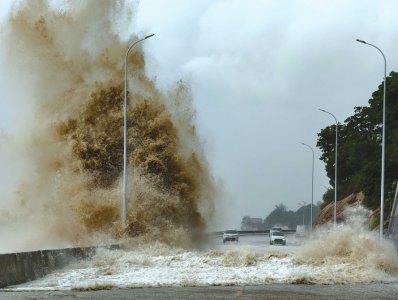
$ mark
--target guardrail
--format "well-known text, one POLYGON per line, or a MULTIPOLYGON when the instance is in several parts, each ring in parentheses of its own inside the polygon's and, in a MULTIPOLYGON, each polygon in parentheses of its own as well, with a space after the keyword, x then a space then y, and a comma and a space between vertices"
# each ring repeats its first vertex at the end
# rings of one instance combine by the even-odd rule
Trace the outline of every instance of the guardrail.
MULTIPOLYGON (((242 235, 249 234, 269 234, 269 231, 271 230, 264 230, 250 231, 242 230, 237 232, 242 235)), ((211 232, 210 235, 221 235, 226 231, 214 231, 216 232, 211 232)), ((296 231, 297 230, 292 230, 288 229, 290 230, 282 230, 282 232, 287 233, 295 233, 296 231)))

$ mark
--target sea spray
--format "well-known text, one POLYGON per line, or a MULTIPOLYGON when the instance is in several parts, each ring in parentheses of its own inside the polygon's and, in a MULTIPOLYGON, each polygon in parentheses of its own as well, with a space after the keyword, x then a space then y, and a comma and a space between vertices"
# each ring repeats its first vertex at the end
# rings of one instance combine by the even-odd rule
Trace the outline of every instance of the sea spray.
POLYGON ((325 270, 321 277, 317 278, 315 282, 329 282, 334 275, 333 281, 340 283, 377 281, 388 277, 387 273, 393 276, 398 276, 398 261, 397 250, 389 240, 383 240, 380 244, 378 233, 374 231, 370 231, 368 227, 368 223, 370 212, 361 205, 356 205, 345 209, 345 222, 339 224, 335 227, 330 223, 316 230, 313 237, 309 241, 299 248, 295 257, 295 262, 299 264, 311 265, 316 266, 325 270))
MULTIPOLYGON (((331 226, 317 229, 313 238, 301 246, 269 246, 265 243, 262 245, 257 241, 251 245, 236 244, 226 245, 221 244, 213 249, 203 251, 182 249, 158 242, 141 243, 124 250, 100 250, 91 260, 79 262, 61 271, 34 282, 12 288, 19 290, 56 289, 99 289, 109 287, 197 286, 216 285, 258 285, 270 283, 313 284, 345 284, 383 282, 398 282, 398 261, 396 251, 387 241, 379 245, 377 234, 369 230, 365 224, 368 211, 361 207, 354 207, 346 211, 346 223, 338 225, 336 229, 331 226)), ((288 245, 292 237, 288 235, 288 245)))
POLYGON ((168 244, 191 245, 196 242, 212 213, 213 207, 214 185, 204 158, 203 151, 195 130, 189 88, 183 83, 178 83, 173 91, 164 92, 157 89, 156 83, 145 75, 145 57, 141 46, 135 47, 129 58, 130 104, 128 114, 129 209, 127 228, 120 227, 119 216, 120 182, 122 167, 122 147, 123 59, 128 43, 124 37, 130 34, 122 30, 134 21, 134 6, 128 1, 87 1, 55 3, 43 0, 16 2, 2 31, 1 42, 6 58, 2 60, 10 82, 19 82, 25 95, 11 100, 32 107, 31 118, 16 122, 25 122, 23 133, 17 137, 22 141, 24 171, 15 193, 13 210, 0 215, 7 215, 7 221, 1 220, 0 240, 6 231, 13 231, 14 242, 0 243, 0 251, 21 250, 115 242, 119 238, 136 237, 149 241, 160 240, 168 244))

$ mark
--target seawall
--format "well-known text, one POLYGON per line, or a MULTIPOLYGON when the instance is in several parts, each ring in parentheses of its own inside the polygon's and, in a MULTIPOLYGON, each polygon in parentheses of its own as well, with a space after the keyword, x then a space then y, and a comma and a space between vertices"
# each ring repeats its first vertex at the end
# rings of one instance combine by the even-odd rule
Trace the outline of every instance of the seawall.
POLYGON ((19 284, 40 278, 53 271, 66 265, 74 260, 82 259, 90 257, 95 254, 97 247, 86 247, 84 248, 71 248, 48 250, 42 250, 29 252, 25 252, 5 254, 0 254, 0 288, 12 285, 19 284))

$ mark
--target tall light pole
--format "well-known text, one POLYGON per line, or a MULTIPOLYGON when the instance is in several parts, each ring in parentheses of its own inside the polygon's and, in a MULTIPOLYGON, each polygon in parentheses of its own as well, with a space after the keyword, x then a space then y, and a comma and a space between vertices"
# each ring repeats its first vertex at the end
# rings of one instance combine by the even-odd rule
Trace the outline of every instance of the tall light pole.
POLYGON ((127 195, 126 197, 127 189, 127 146, 128 142, 127 137, 127 121, 128 101, 127 97, 128 93, 128 83, 127 79, 128 61, 128 56, 132 48, 137 44, 155 35, 151 34, 130 44, 127 51, 126 50, 124 65, 125 76, 124 77, 124 100, 123 113, 124 117, 123 134, 124 145, 123 150, 123 179, 122 186, 121 209, 120 213, 121 215, 121 222, 124 226, 126 222, 127 206, 127 195))
POLYGON ((312 185, 311 200, 310 221, 310 225, 311 231, 312 233, 313 225, 313 207, 314 189, 314 163, 315 157, 313 148, 309 145, 306 144, 302 142, 299 143, 309 148, 312 152, 312 185))
POLYGON ((381 172, 381 189, 380 212, 380 224, 379 235, 381 241, 383 237, 384 214, 384 196, 385 188, 384 190, 385 164, 385 139, 386 117, 386 71, 387 65, 385 56, 381 49, 376 46, 365 41, 364 40, 356 39, 357 42, 370 46, 378 50, 381 54, 384 60, 384 72, 383 95, 383 115, 382 138, 382 149, 381 172))
POLYGON ((305 210, 306 202, 304 201, 301 203, 299 203, 299 207, 303 208, 303 228, 305 225, 305 210))
POLYGON ((334 118, 336 127, 335 132, 335 178, 334 197, 334 226, 336 226, 337 222, 337 182, 338 162, 338 121, 334 114, 333 114, 330 112, 322 109, 318 109, 321 111, 330 115, 334 118))

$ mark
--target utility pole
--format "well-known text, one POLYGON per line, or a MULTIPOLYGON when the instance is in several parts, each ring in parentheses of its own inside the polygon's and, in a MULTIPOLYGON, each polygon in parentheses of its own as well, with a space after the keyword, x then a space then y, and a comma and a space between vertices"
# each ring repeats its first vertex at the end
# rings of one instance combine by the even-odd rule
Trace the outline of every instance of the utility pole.
POLYGON ((334 199, 334 227, 336 227, 337 223, 337 185, 338 159, 338 121, 334 114, 333 114, 330 112, 322 109, 318 109, 321 111, 330 115, 334 118, 335 122, 336 129, 335 130, 335 176, 334 199))
POLYGON ((387 65, 386 58, 382 50, 378 47, 372 44, 360 39, 356 39, 357 42, 370 46, 378 50, 382 56, 384 61, 384 71, 383 94, 383 111, 382 142, 382 148, 381 171, 381 188, 380 195, 381 193, 380 200, 380 223, 379 234, 380 242, 383 238, 384 216, 384 210, 385 178, 385 142, 386 120, 386 73, 387 65))
POLYGON ((313 148, 311 146, 301 142, 301 144, 309 148, 312 152, 312 173, 311 190, 311 201, 310 218, 310 228, 312 234, 313 226, 313 207, 314 189, 314 165, 315 157, 313 148))
POLYGON ((128 139, 127 134, 128 130, 127 125, 128 100, 128 82, 127 78, 128 62, 128 56, 132 48, 137 44, 155 35, 153 34, 146 36, 143 38, 130 44, 127 51, 126 50, 124 65, 124 95, 123 116, 124 114, 123 137, 124 144, 123 147, 123 174, 121 204, 121 208, 120 212, 121 216, 121 222, 123 226, 126 224, 127 207, 128 200, 127 197, 127 151, 128 139))

